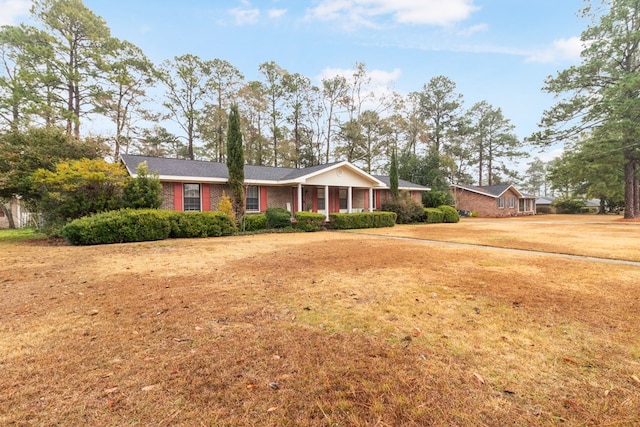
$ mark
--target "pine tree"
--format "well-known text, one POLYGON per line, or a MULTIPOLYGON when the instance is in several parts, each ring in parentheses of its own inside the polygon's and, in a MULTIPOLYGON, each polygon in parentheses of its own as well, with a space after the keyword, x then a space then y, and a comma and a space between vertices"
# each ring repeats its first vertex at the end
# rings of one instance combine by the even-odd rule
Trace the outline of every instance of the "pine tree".
POLYGON ((240 119, 237 104, 233 104, 230 109, 227 134, 227 157, 226 161, 229 175, 228 182, 235 212, 238 219, 243 218, 245 202, 244 197, 244 159, 242 135, 240 128, 240 119))

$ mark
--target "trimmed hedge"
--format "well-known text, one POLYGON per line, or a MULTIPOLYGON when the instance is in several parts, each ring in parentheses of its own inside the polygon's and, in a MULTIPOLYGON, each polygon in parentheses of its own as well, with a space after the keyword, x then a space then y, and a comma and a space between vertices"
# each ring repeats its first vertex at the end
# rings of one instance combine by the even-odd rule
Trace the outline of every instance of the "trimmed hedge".
POLYGON ((63 227, 62 234, 66 241, 74 245, 88 245, 118 243, 159 240, 168 238, 193 237, 214 237, 233 234, 237 229, 233 221, 228 215, 217 212, 177 212, 148 209, 138 210, 124 209, 116 211, 105 212, 77 219, 63 227))
POLYGON ((284 208, 274 207, 267 209, 265 213, 266 215, 266 228, 285 228, 291 226, 291 212, 290 212, 284 208))
POLYGON ((444 222, 447 223, 456 223, 460 221, 460 217, 459 214, 455 208, 451 206, 446 205, 442 205, 437 208, 442 211, 444 215, 444 222))
POLYGON ((265 214, 262 213, 258 214, 253 214, 245 215, 243 219, 244 223, 244 230, 249 232, 253 231, 264 230, 267 228, 267 218, 265 214))
POLYGON ((395 212, 363 212, 361 213, 336 213, 330 214, 330 224, 333 229, 349 229, 372 228, 392 227, 395 225, 397 216, 395 212))
POLYGON ((167 218, 162 215, 158 215, 159 211, 151 209, 139 210, 124 209, 122 210, 99 213, 74 220, 62 228, 62 235, 67 242, 74 245, 91 245, 117 243, 159 240, 169 237, 171 226, 167 218))
POLYGON ((444 222, 444 212, 441 210, 437 208, 426 208, 424 209, 425 215, 425 223, 440 223, 444 222))
POLYGON ((296 220, 293 224, 293 228, 309 232, 318 231, 324 229, 326 222, 326 217, 324 214, 309 212, 297 212, 295 215, 296 220))
POLYGON ((157 211, 159 215, 167 218, 170 224, 170 231, 169 238, 186 238, 209 237, 217 237, 225 235, 231 235, 235 233, 237 229, 234 220, 228 215, 218 211, 202 212, 186 212, 164 211, 157 211))

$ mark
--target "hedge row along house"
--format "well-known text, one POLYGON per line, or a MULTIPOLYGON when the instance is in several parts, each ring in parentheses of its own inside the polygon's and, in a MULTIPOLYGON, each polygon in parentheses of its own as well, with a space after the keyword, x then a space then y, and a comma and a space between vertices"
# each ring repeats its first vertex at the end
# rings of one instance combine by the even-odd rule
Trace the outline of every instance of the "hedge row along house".
MULTIPOLYGON (((391 198, 389 176, 371 175, 346 161, 297 169, 274 167, 245 165, 245 193, 247 214, 264 212, 271 207, 282 207, 292 212, 307 211, 325 214, 329 222, 329 214, 340 212, 347 213, 380 210, 383 202, 391 198)), ((162 209, 181 211, 214 211, 223 193, 229 194, 228 179, 228 170, 225 163, 131 155, 122 155, 121 158, 130 176, 135 177, 139 165, 145 161, 149 173, 157 173, 162 186, 162 209)), ((399 190, 407 192, 414 200, 422 201, 422 193, 430 188, 399 179, 399 190)))
POLYGON ((512 185, 476 186, 461 184, 455 184, 450 186, 451 191, 454 199, 456 209, 463 211, 476 212, 479 217, 500 217, 511 216, 532 215, 536 215, 536 196, 525 194, 519 191, 512 185))

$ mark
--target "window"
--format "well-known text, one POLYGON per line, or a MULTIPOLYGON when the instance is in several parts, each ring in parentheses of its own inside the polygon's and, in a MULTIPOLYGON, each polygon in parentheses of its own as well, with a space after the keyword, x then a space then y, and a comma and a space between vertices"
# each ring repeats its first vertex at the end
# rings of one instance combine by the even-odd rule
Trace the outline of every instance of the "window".
POLYGON ((200 184, 189 184, 185 183, 183 186, 184 211, 201 211, 200 192, 200 184))
POLYGON ((509 208, 513 209, 514 207, 515 209, 515 199, 514 197, 510 197, 509 200, 509 208))
POLYGON ((339 199, 340 209, 342 210, 347 209, 347 189, 340 189, 339 192, 339 199))
POLYGON ((320 210, 325 210, 325 189, 323 188, 318 188, 317 193, 317 201, 318 205, 317 209, 320 210))
POLYGON ((504 209, 505 205, 505 199, 502 197, 497 199, 497 205, 498 209, 504 209))
POLYGON ((525 200, 523 199, 519 199, 519 211, 524 212, 525 210, 525 200))
POLYGON ((259 211, 259 186, 247 186, 246 191, 246 211, 259 211))

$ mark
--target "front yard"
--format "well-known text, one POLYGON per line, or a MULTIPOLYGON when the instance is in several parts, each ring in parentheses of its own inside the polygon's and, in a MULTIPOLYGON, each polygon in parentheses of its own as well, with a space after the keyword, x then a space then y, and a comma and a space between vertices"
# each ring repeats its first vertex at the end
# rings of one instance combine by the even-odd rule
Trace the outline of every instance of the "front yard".
MULTIPOLYGON (((640 421, 640 267, 462 246, 446 246, 418 240, 398 240, 347 232, 321 232, 175 240, 86 247, 52 246, 41 240, 0 242, 0 420, 1 425, 308 425, 312 426, 431 425, 634 425, 640 421)), ((639 260, 632 247, 640 247, 640 225, 619 223, 609 217, 604 224, 569 224, 559 216, 484 221, 467 219, 458 224, 406 226, 384 229, 385 233, 437 240, 441 239, 546 250, 549 242, 560 252, 572 252, 639 260)))

